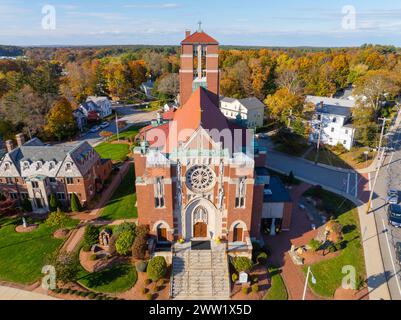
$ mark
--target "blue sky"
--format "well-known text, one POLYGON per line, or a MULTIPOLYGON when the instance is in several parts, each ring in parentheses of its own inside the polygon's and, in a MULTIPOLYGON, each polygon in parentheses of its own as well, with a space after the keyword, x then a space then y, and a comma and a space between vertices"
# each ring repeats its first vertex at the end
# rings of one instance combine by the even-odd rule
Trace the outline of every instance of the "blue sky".
POLYGON ((225 45, 300 46, 358 46, 365 43, 391 44, 401 46, 401 0, 338 0, 273 0, 112 0, 48 0, 44 1, 32 0, 0 0, 0 44, 29 45, 97 45, 120 44, 177 44, 182 40, 185 28, 196 29, 198 20, 203 21, 203 29, 225 45), (54 5, 56 13, 56 30, 43 30, 42 25, 42 9, 44 5, 54 5), (345 5, 352 5, 356 12, 355 29, 343 29, 342 24, 344 16, 342 10, 345 5))

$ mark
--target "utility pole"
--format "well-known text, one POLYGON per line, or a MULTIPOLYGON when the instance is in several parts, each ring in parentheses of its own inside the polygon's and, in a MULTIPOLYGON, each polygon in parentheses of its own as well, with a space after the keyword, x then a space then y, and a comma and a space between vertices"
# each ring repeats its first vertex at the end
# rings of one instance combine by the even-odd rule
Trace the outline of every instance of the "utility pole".
POLYGON ((118 115, 116 111, 116 121, 115 119, 116 125, 116 129, 117 139, 118 143, 120 141, 119 138, 119 134, 118 119, 118 115))
POLYGON ((369 214, 373 198, 374 190, 376 185, 380 170, 384 162, 385 147, 383 150, 380 155, 380 153, 382 146, 382 142, 384 134, 384 130, 386 121, 388 121, 391 119, 384 118, 380 118, 378 119, 383 121, 378 151, 379 162, 377 167, 376 170, 374 182, 370 193, 369 200, 367 204, 366 214, 369 214))
POLYGON ((316 284, 316 279, 313 274, 311 270, 311 269, 310 265, 307 270, 307 274, 305 283, 304 288, 302 300, 305 300, 306 296, 307 287, 308 285, 309 277, 311 274, 311 282, 314 284, 316 284))

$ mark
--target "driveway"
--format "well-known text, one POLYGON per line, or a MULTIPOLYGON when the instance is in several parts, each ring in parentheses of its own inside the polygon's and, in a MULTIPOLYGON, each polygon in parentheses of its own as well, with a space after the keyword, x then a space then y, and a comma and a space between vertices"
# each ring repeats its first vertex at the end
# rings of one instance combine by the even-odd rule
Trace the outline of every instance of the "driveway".
POLYGON ((43 294, 42 294, 35 292, 18 289, 4 286, 0 286, 0 300, 59 300, 59 299, 43 294))

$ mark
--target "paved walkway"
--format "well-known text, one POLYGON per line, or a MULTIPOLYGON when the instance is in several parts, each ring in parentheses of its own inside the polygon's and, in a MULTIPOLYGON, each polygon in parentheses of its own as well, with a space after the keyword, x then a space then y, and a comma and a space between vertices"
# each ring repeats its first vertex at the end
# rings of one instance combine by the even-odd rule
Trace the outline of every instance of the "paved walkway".
POLYGON ((59 300, 59 299, 43 294, 24 290, 5 286, 0 286, 0 300, 59 300))
POLYGON ((100 215, 105 205, 110 199, 115 191, 121 183, 122 180, 129 169, 131 162, 125 162, 118 173, 114 178, 112 182, 105 191, 101 194, 101 198, 97 205, 95 209, 94 209, 88 213, 81 213, 75 216, 75 218, 81 220, 79 227, 75 230, 73 232, 69 238, 64 244, 61 250, 68 252, 73 252, 79 244, 84 235, 85 227, 88 223, 94 222, 100 215))

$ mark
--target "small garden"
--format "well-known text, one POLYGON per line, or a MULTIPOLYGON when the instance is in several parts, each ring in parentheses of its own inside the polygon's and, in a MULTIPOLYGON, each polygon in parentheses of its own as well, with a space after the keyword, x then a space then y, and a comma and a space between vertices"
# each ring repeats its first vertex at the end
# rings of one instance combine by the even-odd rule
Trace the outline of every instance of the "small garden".
POLYGON ((319 186, 315 186, 305 192, 304 196, 312 198, 315 201, 317 209, 327 216, 329 220, 326 224, 317 230, 315 237, 302 247, 298 248, 298 256, 305 259, 303 269, 305 273, 309 264, 317 282, 308 284, 315 294, 323 297, 332 298, 338 288, 340 288, 343 277, 342 268, 347 265, 354 266, 356 273, 355 290, 361 290, 364 286, 366 277, 358 214, 356 207, 352 202, 328 191, 324 190, 319 186))
POLYGON ((53 290, 53 294, 58 295, 68 294, 74 299, 76 295, 92 299, 107 299, 111 298, 126 299, 146 299, 151 300, 161 298, 168 299, 168 267, 164 257, 155 257, 150 260, 147 243, 149 230, 147 226, 138 226, 133 223, 125 222, 119 225, 107 226, 96 226, 89 223, 85 228, 83 239, 78 252, 58 255, 53 262, 58 276, 57 289, 53 290))
POLYGON ((253 244, 252 260, 244 256, 230 257, 230 267, 232 286, 232 298, 235 300, 239 299, 244 300, 261 300, 265 299, 272 300, 287 300, 287 292, 283 281, 281 277, 279 269, 273 269, 268 267, 268 259, 269 251, 265 246, 261 247, 259 243, 255 242, 253 244), (240 278, 246 274, 246 281, 240 278))
POLYGON ((128 219, 137 218, 136 198, 135 187, 135 177, 134 166, 131 164, 129 169, 122 182, 116 190, 111 198, 105 206, 101 213, 101 217, 108 220, 128 219))

